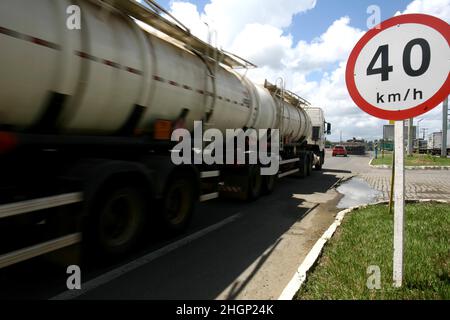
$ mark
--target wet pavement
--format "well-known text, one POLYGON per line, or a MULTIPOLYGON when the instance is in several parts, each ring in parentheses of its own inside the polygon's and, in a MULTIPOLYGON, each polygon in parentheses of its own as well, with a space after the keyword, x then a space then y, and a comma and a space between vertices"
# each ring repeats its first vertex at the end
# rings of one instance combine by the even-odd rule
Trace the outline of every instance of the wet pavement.
POLYGON ((337 190, 343 196, 337 206, 338 209, 346 209, 352 207, 370 203, 375 203, 382 196, 381 192, 374 189, 364 180, 360 178, 353 178, 338 187, 337 190))

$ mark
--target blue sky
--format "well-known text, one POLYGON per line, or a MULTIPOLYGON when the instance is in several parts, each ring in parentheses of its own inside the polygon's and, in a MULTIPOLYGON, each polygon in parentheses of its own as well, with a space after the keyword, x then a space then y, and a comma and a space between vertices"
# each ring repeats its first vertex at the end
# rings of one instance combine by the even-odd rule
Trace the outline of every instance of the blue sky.
POLYGON ((368 17, 367 8, 371 5, 376 5, 380 7, 382 20, 392 17, 397 11, 403 11, 411 1, 407 0, 386 0, 382 1, 364 0, 350 1, 352 0, 318 0, 315 8, 304 13, 297 15, 294 19, 294 24, 287 30, 298 40, 303 40, 310 41, 324 33, 332 22, 344 16, 350 16, 352 26, 363 30, 367 30, 366 21, 368 17))
MULTIPOLYGON (((403 11, 411 1, 409 0, 385 0, 381 1, 365 0, 318 0, 315 8, 304 13, 297 14, 293 20, 293 24, 284 31, 292 34, 296 41, 301 40, 310 41, 324 33, 332 22, 344 16, 350 16, 352 26, 365 30, 367 17, 366 10, 371 5, 378 5, 381 9, 382 21, 392 16, 398 11, 403 11)), ((209 0, 183 0, 195 4, 199 10, 203 10, 204 6, 210 2, 209 0)), ((169 9, 171 0, 160 0, 158 1, 164 8, 169 9)))
MULTIPOLYGON (((324 109, 328 120, 334 124, 332 139, 337 139, 342 131, 344 139, 358 138, 375 139, 381 137, 383 121, 376 119, 362 112, 354 103, 348 95, 344 77, 346 61, 353 47, 367 29, 368 7, 374 4, 380 8, 381 22, 399 13, 427 13, 450 22, 450 0, 317 0, 314 7, 314 0, 157 0, 162 6, 170 11, 196 35, 205 40, 208 32, 204 23, 212 21, 213 29, 219 33, 219 45, 257 64, 259 68, 248 72, 247 76, 255 82, 263 82, 265 78, 273 82, 279 77, 285 78, 287 88, 304 97, 314 104, 324 109), (209 10, 205 12, 204 7, 209 4, 209 10)), ((421 124, 432 132, 440 129, 440 107, 424 116, 425 120, 421 124)))

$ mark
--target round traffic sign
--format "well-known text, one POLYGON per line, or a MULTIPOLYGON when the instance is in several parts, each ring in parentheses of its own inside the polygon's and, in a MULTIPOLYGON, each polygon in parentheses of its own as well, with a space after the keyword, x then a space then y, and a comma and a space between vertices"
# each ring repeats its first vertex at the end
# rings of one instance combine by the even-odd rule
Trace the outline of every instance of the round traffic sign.
POLYGON ((349 58, 346 71, 346 81, 348 90, 353 100, 363 111, 376 117, 388 120, 402 120, 414 117, 429 111, 441 103, 450 94, 450 28, 449 24, 435 17, 422 14, 409 14, 394 17, 383 22, 377 27, 368 31, 356 45, 349 58))

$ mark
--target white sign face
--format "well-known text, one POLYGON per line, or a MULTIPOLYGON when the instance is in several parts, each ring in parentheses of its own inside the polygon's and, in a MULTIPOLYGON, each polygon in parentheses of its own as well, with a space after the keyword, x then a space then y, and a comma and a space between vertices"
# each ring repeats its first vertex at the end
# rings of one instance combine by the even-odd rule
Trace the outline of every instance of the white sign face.
POLYGON ((449 93, 450 50, 448 36, 450 28, 448 24, 436 18, 424 15, 406 15, 393 18, 381 24, 382 30, 369 32, 355 48, 350 57, 347 68, 347 84, 352 97, 359 107, 370 114, 384 119, 399 120, 413 117, 430 110, 438 105, 449 93), (442 23, 436 26, 436 20, 442 23))
POLYGON ((450 62, 450 50, 445 38, 433 28, 417 24, 406 24, 392 27, 381 33, 369 42, 360 53, 355 66, 355 79, 356 85, 363 98, 371 104, 387 110, 402 110, 416 106, 432 97, 441 87, 448 77, 450 62))

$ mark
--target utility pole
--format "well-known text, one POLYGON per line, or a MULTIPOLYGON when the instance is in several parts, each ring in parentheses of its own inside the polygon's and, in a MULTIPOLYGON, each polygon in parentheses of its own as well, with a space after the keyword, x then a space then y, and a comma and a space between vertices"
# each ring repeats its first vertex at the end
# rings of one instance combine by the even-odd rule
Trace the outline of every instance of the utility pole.
POLYGON ((428 130, 428 128, 424 128, 422 129, 423 135, 423 140, 425 140, 426 134, 426 133, 428 130))
POLYGON ((407 155, 410 156, 412 156, 413 152, 413 140, 414 142, 413 133, 413 118, 410 118, 408 124, 408 151, 407 155))
POLYGON ((443 113, 442 132, 442 140, 441 153, 441 157, 446 158, 447 156, 447 142, 448 122, 448 97, 444 100, 443 107, 443 113))
POLYGON ((417 131, 416 129, 417 133, 417 138, 420 139, 420 123, 425 119, 421 118, 423 119, 418 120, 417 125, 417 131))

